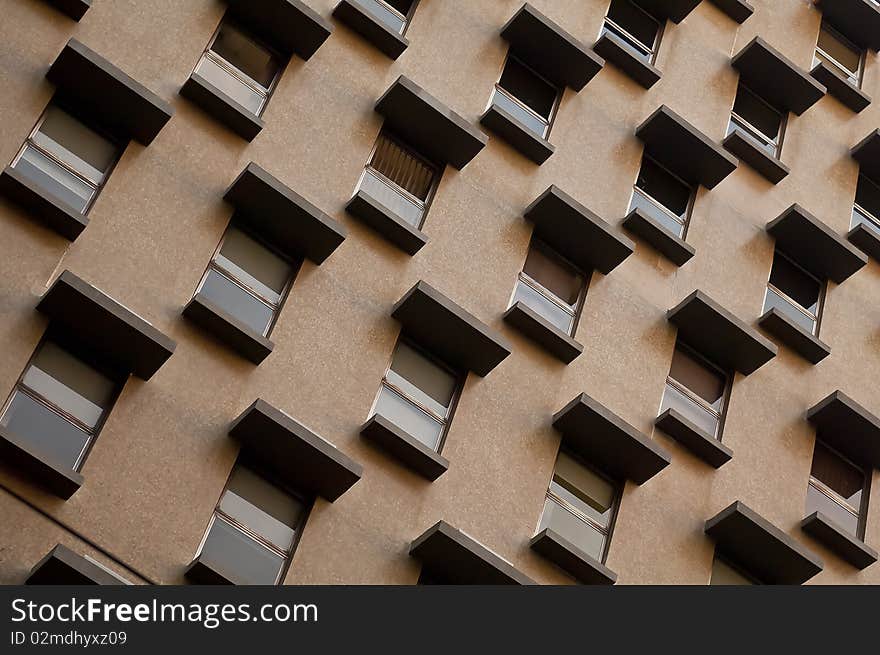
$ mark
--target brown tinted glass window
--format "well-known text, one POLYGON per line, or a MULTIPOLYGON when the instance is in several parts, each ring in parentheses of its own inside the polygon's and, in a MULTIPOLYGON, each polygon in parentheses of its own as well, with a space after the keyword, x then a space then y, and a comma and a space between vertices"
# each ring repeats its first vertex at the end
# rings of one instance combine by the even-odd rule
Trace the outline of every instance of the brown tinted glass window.
POLYGON ((829 449, 820 442, 816 442, 811 471, 811 475, 837 494, 858 512, 861 504, 861 498, 865 485, 865 475, 863 471, 857 468, 829 449))
POLYGON ((395 9, 399 12, 404 16, 408 16, 416 0, 385 0, 386 3, 395 9))
POLYGON ((824 22, 823 23, 820 30, 818 41, 819 48, 847 69, 852 73, 859 73, 861 62, 862 52, 824 22))
POLYGON ((533 241, 530 246, 523 270, 526 274, 569 305, 574 306, 577 302, 584 284, 584 276, 553 253, 544 245, 533 241))
POLYGON ((714 407, 719 407, 723 399, 727 381, 724 375, 700 361, 693 355, 679 345, 677 345, 674 353, 669 376, 714 407))
POLYGON ((265 88, 269 89, 280 69, 280 64, 270 51, 259 44, 235 26, 225 21, 220 27, 211 49, 227 61, 265 88))
POLYGON ((774 256, 770 279, 771 284, 794 300, 804 308, 816 314, 818 309, 822 286, 819 281, 798 267, 786 257, 777 251, 774 256))
POLYGON ((859 175, 856 196, 856 203, 876 217, 880 217, 880 187, 870 179, 863 175, 859 175))
POLYGON ((656 39, 659 28, 657 21, 646 12, 629 0, 612 0, 607 15, 614 23, 623 28, 648 48, 652 48, 656 39))
POLYGON ((638 188, 644 191, 674 214, 682 217, 686 215, 692 193, 692 189, 648 157, 643 157, 637 183, 638 188))
POLYGON ((457 378, 445 368, 437 364, 404 342, 400 342, 395 353, 390 369, 406 380, 445 408, 450 407, 457 385, 457 378))
POLYGON ((370 162, 371 166, 387 178, 417 198, 423 201, 427 200, 436 176, 436 169, 403 147, 385 134, 380 134, 377 145, 370 162))
POLYGON ((738 87, 734 108, 736 114, 747 121, 766 136, 775 141, 780 137, 783 115, 746 87, 741 84, 738 87))
POLYGON ((499 84, 504 89, 541 116, 549 120, 559 91, 513 57, 508 57, 499 84))

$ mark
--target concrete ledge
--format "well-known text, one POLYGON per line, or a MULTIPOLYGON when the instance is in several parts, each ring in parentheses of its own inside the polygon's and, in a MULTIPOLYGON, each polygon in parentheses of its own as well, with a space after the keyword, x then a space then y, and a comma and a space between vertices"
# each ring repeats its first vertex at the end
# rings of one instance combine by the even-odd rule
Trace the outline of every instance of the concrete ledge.
POLYGON ((341 0, 333 10, 332 15, 338 20, 360 35, 392 60, 396 60, 408 48, 409 42, 404 36, 393 31, 380 22, 366 9, 360 6, 360 0, 341 0))
POLYGON ((776 308, 771 308, 758 319, 758 323, 761 327, 786 345, 812 364, 817 364, 831 354, 830 347, 813 335, 798 325, 782 312, 776 308))
POLYGON ((815 426, 822 440, 858 463, 880 469, 880 418, 839 390, 832 393, 807 411, 805 418, 815 426))
POLYGON ((583 352, 583 346, 570 336, 557 328, 543 317, 519 300, 505 312, 502 317, 505 322, 513 327, 529 339, 540 346, 549 353, 564 363, 569 364, 583 352))
POLYGON ((309 60, 331 34, 334 26, 301 0, 225 0, 235 17, 249 26, 252 30, 279 50, 287 55, 296 54, 304 60, 309 60))
POLYGON ((67 500, 83 485, 84 479, 81 474, 55 461, 50 457, 36 451, 32 446, 4 427, 0 426, 0 457, 5 464, 21 471, 27 476, 60 498, 67 500))
POLYGON ((81 19, 91 6, 91 0, 47 0, 47 2, 66 15, 77 22, 81 19))
POLYGON ((388 241, 410 255, 415 255, 428 241, 428 236, 418 229, 407 222, 369 195, 363 189, 359 189, 346 206, 346 211, 379 234, 388 241))
POLYGON ((360 428, 360 434, 395 458, 404 465, 430 481, 434 481, 449 469, 449 461, 417 439, 413 437, 384 417, 375 414, 360 428))
POLYGON ((709 0, 713 4, 726 14, 733 20, 739 24, 744 23, 754 12, 754 7, 746 0, 709 0))
POLYGON ((537 165, 543 164, 555 151, 555 147, 545 139, 535 134, 526 128, 511 114, 494 103, 487 110, 480 118, 480 124, 500 137, 515 149, 537 165))
POLYGON ((181 88, 179 94, 191 101, 230 130, 247 141, 251 141, 260 133, 264 126, 263 120, 245 108, 197 73, 193 72, 190 77, 181 88))
POLYGON ((823 513, 817 511, 802 520, 800 524, 802 530, 834 552, 844 560, 860 570, 864 569, 876 562, 878 558, 878 552, 842 528, 823 513))
POLYGON ((274 343, 267 338, 255 332, 207 298, 201 293, 197 293, 182 311, 183 315, 218 339, 248 360, 258 365, 274 350, 274 343))
POLYGON ((655 426, 674 439, 700 459, 709 465, 717 469, 732 459, 733 451, 720 441, 697 426, 678 411, 669 408, 655 419, 655 426))
POLYGON ((854 112, 859 113, 868 107, 872 101, 870 96, 823 62, 818 62, 810 73, 813 78, 826 87, 828 93, 854 112))
POLYGON ((13 168, 8 166, 0 175, 0 194, 26 211, 29 216, 38 220, 63 237, 71 241, 75 240, 88 224, 88 218, 51 193, 43 189, 13 168))
POLYGON ((771 155, 735 130, 723 140, 722 146, 773 184, 777 184, 790 174, 790 169, 777 158, 771 155))
POLYGON ((617 580, 617 574, 603 564, 587 554, 565 538, 548 528, 533 537, 529 542, 530 548, 543 556, 571 575, 581 583, 591 585, 614 585, 617 580))
POLYGON ((695 249, 681 238, 671 233, 646 213, 636 207, 623 220, 622 227, 633 234, 639 237, 674 264, 680 267, 689 261, 695 254, 695 249))
POLYGON ((632 54, 619 37, 610 33, 605 33, 594 43, 593 50, 607 61, 613 64, 634 81, 646 89, 652 88, 661 78, 662 74, 656 67, 632 54))
POLYGON ((130 583, 96 563, 58 543, 38 564, 33 567, 25 583, 29 585, 126 585, 130 583))

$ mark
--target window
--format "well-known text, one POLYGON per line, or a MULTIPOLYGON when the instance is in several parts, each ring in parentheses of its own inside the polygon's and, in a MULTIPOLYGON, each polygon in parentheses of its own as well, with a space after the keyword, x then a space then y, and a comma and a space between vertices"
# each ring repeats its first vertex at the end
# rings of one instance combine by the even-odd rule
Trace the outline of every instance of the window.
POLYGON ((863 224, 876 233, 880 233, 880 186, 864 175, 859 174, 855 201, 853 209, 852 226, 863 224))
POLYGON ((783 254, 777 250, 774 254, 773 262, 764 303, 764 312, 774 307, 812 335, 818 334, 820 308, 825 284, 804 270, 783 254))
POLYGON ((286 571, 307 516, 309 504, 306 500, 279 487, 240 461, 234 467, 199 548, 199 555, 222 569, 226 577, 236 584, 278 584, 286 571))
POLYGON ((489 104, 497 106, 509 113, 524 127, 541 138, 546 138, 562 92, 511 54, 508 54, 501 76, 489 104))
POLYGON ((728 126, 726 136, 736 131, 751 143, 772 156, 778 158, 781 147, 781 142, 786 115, 773 107, 740 82, 735 101, 728 126))
POLYGON ((77 211, 85 214, 93 203, 122 150, 120 145, 86 125, 57 104, 52 103, 48 107, 12 163, 12 167, 33 182, 77 211))
POLYGON ((863 538, 869 479, 864 469, 856 466, 820 441, 816 441, 806 500, 807 516, 818 510, 856 538, 863 538))
POLYGON ((856 87, 860 87, 865 56, 865 52, 823 21, 821 25, 814 57, 813 66, 820 62, 824 63, 856 87))
POLYGON ((674 409, 711 436, 720 439, 721 424, 726 401, 729 376, 709 363, 683 344, 677 342, 661 405, 660 414, 670 408, 674 409))
POLYGON ((228 228, 198 287, 197 291, 259 335, 268 336, 295 275, 298 266, 234 224, 228 228))
POLYGON ((405 341, 400 341, 395 350, 391 364, 382 382, 373 412, 389 420, 411 436, 438 452, 452 416, 454 403, 462 385, 462 378, 444 365, 420 351, 405 341))
POLYGON ((662 30, 662 26, 656 19, 630 0, 612 0, 609 7, 600 35, 611 33, 619 38, 632 54, 650 64, 654 62, 662 30))
POLYGON ((568 335, 573 335, 576 327, 576 323, 586 290, 586 279, 583 273, 565 260, 540 241, 532 240, 523 269, 519 275, 510 305, 520 301, 546 319, 554 326, 568 335))
POLYGON ((553 476, 548 489, 538 532, 548 528, 554 531, 597 560, 604 563, 619 495, 618 486, 597 473, 564 450, 559 450, 553 476))
POLYGON ((357 4, 365 9, 377 20, 392 31, 398 34, 404 33, 414 13, 418 0, 355 0, 357 4))
POLYGON ((372 198, 392 211, 399 217, 416 228, 421 227, 440 177, 440 169, 416 154, 393 137, 384 132, 379 135, 376 144, 359 183, 359 189, 365 192, 372 198))
POLYGON ((752 577, 730 563, 716 553, 713 561, 710 581, 710 585, 716 586, 743 585, 754 585, 761 584, 752 577))
POLYGON ((195 72, 202 76, 221 91, 254 115, 261 116, 284 65, 281 57, 230 21, 224 18, 195 68, 195 72))
POLYGON ((635 184, 629 211, 638 208, 645 212, 665 229, 677 237, 684 238, 693 198, 695 194, 694 188, 681 180, 648 156, 643 156, 640 171, 635 184))
POLYGON ((58 337, 49 336, 39 345, 2 410, 0 424, 16 435, 26 440, 36 451, 48 455, 55 461, 73 470, 79 470, 91 445, 109 413, 126 377, 95 360, 89 352, 58 337))

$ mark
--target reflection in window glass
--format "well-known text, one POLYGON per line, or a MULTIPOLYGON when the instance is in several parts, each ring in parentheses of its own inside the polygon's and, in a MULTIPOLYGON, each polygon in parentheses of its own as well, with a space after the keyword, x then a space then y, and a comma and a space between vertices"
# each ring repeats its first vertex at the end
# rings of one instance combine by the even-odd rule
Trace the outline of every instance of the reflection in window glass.
POLYGON ((533 239, 530 245, 523 271, 519 275, 511 304, 521 302, 537 313, 566 334, 572 335, 582 293, 586 287, 585 277, 580 271, 565 261, 543 243, 533 239))
POLYGON ((823 513, 842 528, 855 536, 860 537, 860 519, 863 493, 867 483, 865 471, 855 466, 818 440, 814 452, 806 503, 807 516, 818 510, 823 513))
POLYGON ((512 55, 508 55, 505 65, 490 104, 496 105, 510 114, 523 126, 541 138, 546 138, 560 92, 558 88, 548 82, 512 55))
POLYGON ((784 114, 772 106, 740 82, 738 89, 727 133, 737 131, 749 140, 775 157, 779 155, 780 139, 784 122, 784 114))
POLYGON ((711 436, 720 439, 719 431, 726 395, 728 376, 705 362, 680 344, 676 344, 672 362, 660 410, 661 413, 671 408, 677 411, 711 436))
POLYGON ((855 201, 853 213, 852 228, 861 223, 876 233, 880 233, 880 187, 872 180, 865 175, 859 174, 855 201))
POLYGON ((649 63, 653 62, 661 26, 657 20, 630 0, 612 0, 603 26, 602 33, 610 32, 618 36, 627 48, 636 56, 649 63))
POLYGON ((634 188, 633 196, 629 210, 637 208, 641 209, 676 236, 683 237, 694 189, 676 177, 649 157, 643 156, 639 173, 634 188))
POLYGON ((818 324, 819 308, 823 285, 819 280, 802 269, 780 252, 775 251, 764 309, 765 312, 771 307, 776 307, 810 333, 815 335, 818 324))
POLYGON ((823 21, 820 29, 814 61, 822 61, 854 85, 860 86, 863 57, 863 50, 847 39, 823 21))

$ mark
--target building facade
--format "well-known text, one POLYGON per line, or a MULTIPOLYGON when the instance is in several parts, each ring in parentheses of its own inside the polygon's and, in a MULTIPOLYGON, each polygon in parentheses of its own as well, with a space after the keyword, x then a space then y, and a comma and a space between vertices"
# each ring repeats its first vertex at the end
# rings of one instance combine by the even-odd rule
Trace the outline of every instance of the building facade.
POLYGON ((880 61, 880 7, 872 0, 531 0, 384 0, 152 0, 1 0, 0 93, 0 397, 0 584, 85 580, 142 583, 414 584, 431 582, 656 584, 761 583, 870 584, 879 582, 880 506, 871 495, 880 482, 880 185, 880 61))

